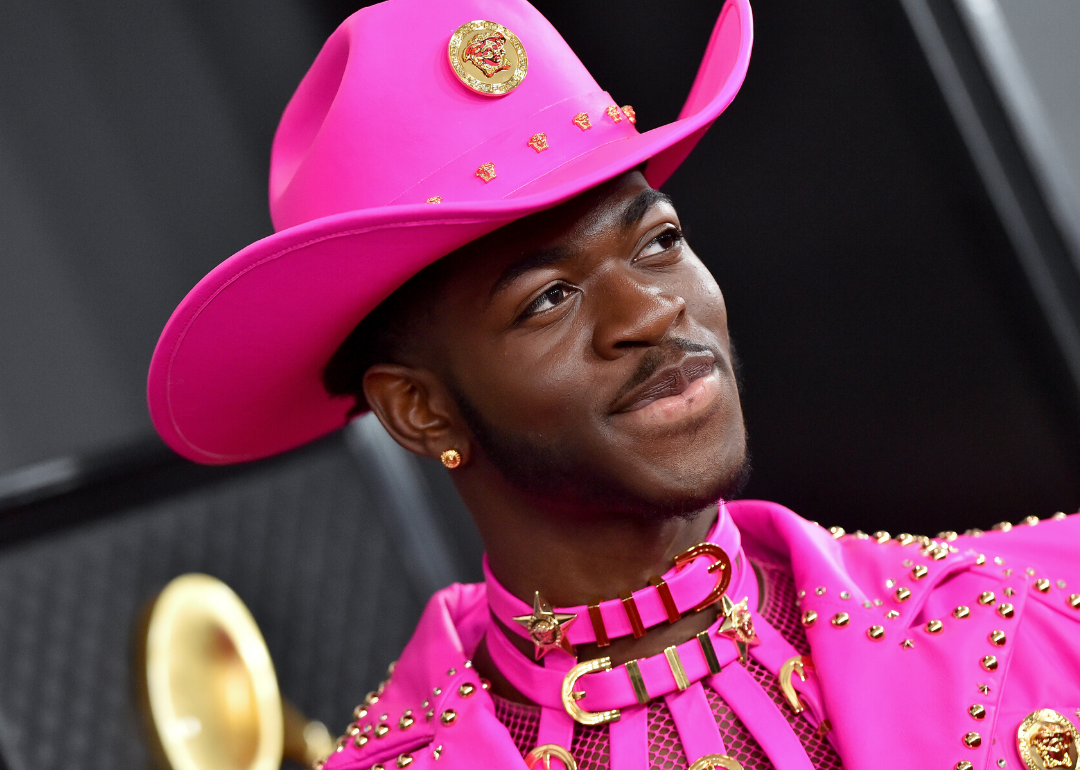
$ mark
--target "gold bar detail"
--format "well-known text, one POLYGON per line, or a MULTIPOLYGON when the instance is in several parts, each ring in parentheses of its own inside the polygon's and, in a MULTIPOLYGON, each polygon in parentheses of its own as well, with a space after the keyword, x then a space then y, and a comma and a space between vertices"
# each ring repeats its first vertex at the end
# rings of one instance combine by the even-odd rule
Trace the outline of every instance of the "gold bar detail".
POLYGON ((681 615, 676 605, 669 586, 663 579, 657 576, 652 576, 649 581, 657 590, 666 611, 669 623, 673 624, 677 622, 681 619, 681 615))
POLYGON ((666 657, 678 688, 681 691, 686 689, 690 684, 676 647, 670 646, 663 651, 666 657))
POLYGON ((710 673, 714 675, 721 673, 722 669, 718 661, 713 645, 709 636, 708 631, 704 631, 697 634, 696 637, 702 650, 702 652, 708 665, 710 673))
POLYGON ((650 698, 646 689, 637 660, 630 660, 624 665, 629 675, 638 702, 643 705, 647 703, 650 698))
POLYGON ((646 635, 647 631, 642 621, 634 598, 632 594, 628 594, 620 597, 632 628, 634 638, 640 638, 646 635))
POLYGON ((597 600, 594 604, 588 606, 588 612, 593 628, 597 646, 601 648, 609 646, 610 642, 599 605, 601 601, 597 600))

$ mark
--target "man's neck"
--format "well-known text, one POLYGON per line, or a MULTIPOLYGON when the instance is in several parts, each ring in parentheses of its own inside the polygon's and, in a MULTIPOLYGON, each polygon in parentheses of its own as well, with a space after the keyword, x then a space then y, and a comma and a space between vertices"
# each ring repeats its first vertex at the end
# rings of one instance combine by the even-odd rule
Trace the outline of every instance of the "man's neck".
MULTIPOLYGON (((639 516, 592 516, 586 517, 554 516, 513 494, 497 495, 474 489, 460 490, 474 516, 486 546, 489 566, 494 576, 512 594, 531 606, 536 590, 553 608, 583 605, 616 598, 646 586, 651 576, 659 576, 671 569, 676 555, 705 540, 716 519, 717 506, 710 505, 691 517, 647 519, 639 516)), ((712 623, 717 615, 714 607, 702 612, 685 616, 679 622, 655 627, 639 640, 629 636, 615 639, 601 651, 595 644, 577 646, 578 660, 609 656, 613 665, 661 653, 666 646, 683 642, 712 623)), ((496 693, 513 700, 525 700, 495 668, 483 644, 474 661, 482 675, 491 680, 496 693)), ((532 658, 532 643, 505 628, 503 633, 524 653, 532 658)))

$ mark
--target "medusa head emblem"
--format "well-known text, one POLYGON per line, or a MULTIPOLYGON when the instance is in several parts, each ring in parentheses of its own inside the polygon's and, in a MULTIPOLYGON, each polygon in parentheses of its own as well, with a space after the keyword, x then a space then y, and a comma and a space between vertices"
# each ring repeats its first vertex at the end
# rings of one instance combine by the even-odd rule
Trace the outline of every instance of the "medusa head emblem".
POLYGON ((497 73, 508 69, 512 66, 507 59, 505 47, 506 39, 502 34, 482 32, 474 37, 466 46, 461 55, 462 60, 471 64, 482 72, 489 79, 497 73))

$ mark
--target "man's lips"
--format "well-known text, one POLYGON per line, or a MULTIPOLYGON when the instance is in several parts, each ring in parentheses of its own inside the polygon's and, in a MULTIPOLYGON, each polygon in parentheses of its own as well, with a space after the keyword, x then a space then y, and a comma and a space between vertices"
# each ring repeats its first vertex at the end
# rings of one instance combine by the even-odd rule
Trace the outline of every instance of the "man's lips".
POLYGON ((711 354, 696 353, 685 356, 678 364, 661 369, 620 399, 613 412, 631 412, 639 410, 658 400, 682 394, 697 380, 711 373, 715 365, 715 357, 711 354))

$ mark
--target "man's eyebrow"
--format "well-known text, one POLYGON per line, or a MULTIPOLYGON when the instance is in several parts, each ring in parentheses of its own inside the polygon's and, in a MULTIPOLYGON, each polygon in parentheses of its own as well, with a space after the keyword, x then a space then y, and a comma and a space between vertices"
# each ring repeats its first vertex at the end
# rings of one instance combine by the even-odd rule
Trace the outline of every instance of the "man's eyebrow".
POLYGON ((530 271, 543 268, 569 259, 572 252, 564 247, 552 247, 535 251, 528 254, 506 267, 493 286, 489 294, 489 299, 503 289, 520 276, 530 271))
MULTIPOLYGON (((571 258, 572 251, 564 247, 551 247, 530 253, 506 267, 489 292, 489 299, 493 297, 517 278, 530 271, 543 268, 571 258)), ((655 189, 648 188, 643 190, 625 206, 619 218, 620 227, 625 231, 636 225, 652 207, 659 203, 672 204, 669 196, 655 189)))
POLYGON ((620 224, 623 230, 628 230, 641 220, 651 207, 662 202, 671 205, 671 199, 666 194, 651 188, 647 188, 639 193, 624 209, 620 218, 620 224))

